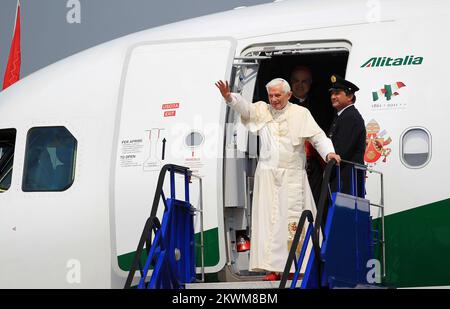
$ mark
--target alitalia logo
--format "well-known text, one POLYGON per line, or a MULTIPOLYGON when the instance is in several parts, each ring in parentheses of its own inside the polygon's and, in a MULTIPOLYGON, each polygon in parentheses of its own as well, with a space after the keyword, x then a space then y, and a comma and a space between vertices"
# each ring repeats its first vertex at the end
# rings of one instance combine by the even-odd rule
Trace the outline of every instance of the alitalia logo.
POLYGON ((362 68, 367 67, 365 68, 376 67, 397 66, 414 65, 418 65, 422 64, 423 60, 423 57, 416 57, 413 55, 409 55, 407 56, 402 58, 380 57, 375 57, 371 58, 364 63, 361 67, 362 68))

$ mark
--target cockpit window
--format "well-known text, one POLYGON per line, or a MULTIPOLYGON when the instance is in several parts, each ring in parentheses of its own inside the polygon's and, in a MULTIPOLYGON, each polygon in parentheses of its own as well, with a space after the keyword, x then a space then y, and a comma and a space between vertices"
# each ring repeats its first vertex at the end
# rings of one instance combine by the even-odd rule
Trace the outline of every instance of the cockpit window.
POLYGON ((11 184, 13 168, 14 152, 16 136, 16 129, 0 129, 0 194, 6 191, 10 188, 11 184))
POLYGON ((75 166, 77 147, 77 141, 73 135, 64 127, 37 127, 29 130, 27 137, 24 170, 22 186, 22 190, 26 192, 41 191, 63 191, 68 189, 73 184, 75 173, 75 166))

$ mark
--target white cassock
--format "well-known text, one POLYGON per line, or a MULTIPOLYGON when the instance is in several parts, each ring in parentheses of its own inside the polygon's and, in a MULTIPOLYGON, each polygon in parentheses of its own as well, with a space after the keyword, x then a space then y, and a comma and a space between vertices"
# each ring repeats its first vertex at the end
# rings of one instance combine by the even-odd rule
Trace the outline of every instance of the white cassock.
POLYGON ((305 151, 305 140, 309 141, 325 161, 327 153, 334 153, 334 147, 306 108, 290 103, 281 110, 275 110, 268 104, 261 101, 252 104, 246 101, 238 94, 232 93, 233 101, 226 103, 241 115, 241 122, 246 126, 248 130, 259 135, 260 139, 260 154, 257 167, 255 172, 252 207, 252 227, 249 271, 260 271, 283 272, 290 248, 302 211, 306 209, 311 210, 314 217, 317 212, 305 169, 306 158, 305 151))

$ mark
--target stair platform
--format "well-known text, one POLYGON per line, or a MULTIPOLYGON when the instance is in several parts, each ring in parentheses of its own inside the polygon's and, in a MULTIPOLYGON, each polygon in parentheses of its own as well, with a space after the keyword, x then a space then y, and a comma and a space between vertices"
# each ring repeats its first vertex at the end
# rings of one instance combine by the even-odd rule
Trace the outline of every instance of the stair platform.
MULTIPOLYGON (((187 283, 185 286, 186 289, 278 289, 281 281, 243 281, 241 282, 220 282, 198 283, 187 283)), ((290 287, 291 281, 292 280, 288 280, 286 286, 286 287, 290 287)), ((300 287, 301 283, 301 280, 297 280, 297 287, 300 287)))

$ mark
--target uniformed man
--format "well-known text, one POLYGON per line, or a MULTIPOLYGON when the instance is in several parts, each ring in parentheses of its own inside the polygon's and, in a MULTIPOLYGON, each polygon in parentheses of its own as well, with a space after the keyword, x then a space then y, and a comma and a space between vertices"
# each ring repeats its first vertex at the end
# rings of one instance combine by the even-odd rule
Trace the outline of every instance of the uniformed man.
MULTIPOLYGON (((331 75, 331 82, 332 84, 330 89, 331 97, 331 102, 333 107, 337 113, 328 133, 329 138, 332 140, 336 153, 344 160, 350 161, 364 165, 364 156, 366 141, 366 131, 364 121, 362 117, 354 105, 356 101, 355 92, 359 90, 357 86, 337 75, 331 75)), ((351 194, 351 172, 352 168, 349 164, 341 163, 341 192, 351 194)), ((357 174, 358 185, 355 189, 359 196, 363 196, 362 187, 362 183, 365 179, 363 174, 360 170, 357 174)), ((335 177, 331 183, 333 192, 337 191, 337 178, 335 177)))
POLYGON ((339 163, 340 157, 335 152, 331 141, 319 127, 307 109, 293 104, 288 101, 292 94, 289 84, 283 79, 278 78, 273 80, 266 85, 270 104, 262 101, 253 104, 248 102, 241 96, 230 92, 228 82, 218 81, 216 85, 227 104, 241 116, 241 121, 252 133, 258 133, 261 142, 259 159, 255 174, 252 210, 252 236, 250 250, 250 271, 269 271, 266 280, 277 280, 284 268, 301 213, 306 209, 316 213, 314 202, 305 170, 305 140, 309 140, 325 161, 336 159, 339 163))

